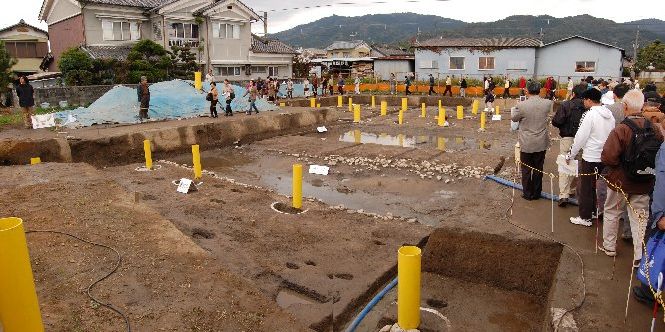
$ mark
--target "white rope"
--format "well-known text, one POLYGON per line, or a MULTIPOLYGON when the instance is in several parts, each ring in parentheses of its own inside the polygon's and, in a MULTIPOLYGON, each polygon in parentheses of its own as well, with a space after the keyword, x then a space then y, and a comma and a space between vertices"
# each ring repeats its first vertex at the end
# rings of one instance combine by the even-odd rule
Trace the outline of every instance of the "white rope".
POLYGON ((446 325, 447 330, 450 331, 451 329, 451 324, 449 319, 438 311, 432 308, 420 307, 420 310, 423 311, 432 313, 443 320, 446 325))
POLYGON ((144 172, 153 171, 161 169, 162 166, 157 164, 158 165, 153 165, 153 167, 152 169, 148 169, 145 165, 139 166, 135 168, 135 171, 144 172))

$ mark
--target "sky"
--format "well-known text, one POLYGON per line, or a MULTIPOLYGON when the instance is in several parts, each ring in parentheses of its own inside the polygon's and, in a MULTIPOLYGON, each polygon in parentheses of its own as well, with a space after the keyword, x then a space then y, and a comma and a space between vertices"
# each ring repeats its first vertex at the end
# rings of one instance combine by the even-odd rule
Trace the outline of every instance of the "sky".
MULTIPOLYGON (((484 22, 497 20, 512 15, 550 15, 556 17, 562 17, 586 14, 619 22, 633 21, 638 19, 653 18, 665 19, 665 0, 634 0, 629 2, 616 0, 551 0, 547 1, 533 0, 417 0, 289 0, 285 1, 265 0, 242 0, 257 12, 268 11, 268 32, 273 33, 284 30, 334 14, 342 16, 359 16, 367 14, 410 12, 434 15, 470 22, 484 22), (329 7, 291 10, 281 10, 287 8, 301 8, 306 6, 313 7, 319 5, 333 5, 329 7)), ((0 12, 0 27, 8 26, 16 23, 22 18, 28 23, 44 29, 48 27, 37 18, 43 0, 21 0, 20 5, 6 6, 0 12)), ((254 24, 253 31, 262 32, 263 28, 261 24, 254 24)), ((5 2, 16 2, 9 0, 1 0, 5 2)))

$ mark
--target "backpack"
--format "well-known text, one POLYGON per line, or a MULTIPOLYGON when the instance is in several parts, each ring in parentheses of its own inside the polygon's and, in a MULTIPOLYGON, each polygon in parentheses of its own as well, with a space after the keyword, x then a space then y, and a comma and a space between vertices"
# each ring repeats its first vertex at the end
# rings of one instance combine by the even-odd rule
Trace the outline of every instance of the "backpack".
POLYGON ((629 118, 625 118, 621 123, 628 126, 632 132, 632 139, 627 149, 621 157, 621 164, 629 179, 636 182, 648 182, 655 178, 654 172, 656 155, 660 148, 662 142, 656 137, 654 128, 649 120, 645 118, 644 128, 640 128, 634 121, 629 118))
POLYGON ((665 274, 665 232, 661 231, 657 231, 647 240, 646 247, 646 251, 641 260, 637 274, 637 278, 645 285, 650 284, 655 290, 657 287, 658 274, 662 272, 665 274))
POLYGON ((213 99, 213 95, 210 91, 206 96, 206 101, 212 101, 213 99))

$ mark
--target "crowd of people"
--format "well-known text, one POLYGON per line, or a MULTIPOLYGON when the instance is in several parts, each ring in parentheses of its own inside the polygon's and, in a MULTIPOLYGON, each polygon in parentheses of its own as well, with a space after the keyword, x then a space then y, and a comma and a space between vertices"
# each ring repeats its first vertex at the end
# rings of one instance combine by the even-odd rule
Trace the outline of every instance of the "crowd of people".
MULTIPOLYGON (((653 84, 649 84, 640 91, 638 83, 628 80, 624 81, 598 80, 588 77, 576 84, 569 78, 567 100, 563 102, 550 120, 549 115, 553 107, 552 95, 547 92, 545 98, 540 98, 541 84, 536 81, 528 81, 526 88, 527 98, 516 105, 511 111, 511 121, 518 123, 519 161, 524 200, 535 200, 541 197, 545 155, 550 143, 549 122, 559 130, 559 188, 558 205, 564 208, 572 202, 572 195, 577 196, 578 216, 569 218, 572 224, 589 227, 595 224, 602 228, 602 239, 597 248, 611 258, 617 255, 617 238, 621 237, 633 244, 633 267, 640 268, 638 275, 644 284, 633 289, 634 294, 638 300, 653 304, 653 296, 646 285, 646 273, 655 281, 659 271, 647 272, 645 266, 653 266, 653 254, 643 259, 643 242, 650 237, 648 229, 665 231, 665 220, 663 213, 665 202, 665 145, 663 141, 665 130, 665 103, 653 84), (570 171, 577 162, 577 174, 570 171), (577 187, 572 186, 577 178, 577 187)), ((662 246, 650 252, 662 252, 665 260, 665 240, 662 246)), ((658 262, 657 267, 665 265, 658 262)))

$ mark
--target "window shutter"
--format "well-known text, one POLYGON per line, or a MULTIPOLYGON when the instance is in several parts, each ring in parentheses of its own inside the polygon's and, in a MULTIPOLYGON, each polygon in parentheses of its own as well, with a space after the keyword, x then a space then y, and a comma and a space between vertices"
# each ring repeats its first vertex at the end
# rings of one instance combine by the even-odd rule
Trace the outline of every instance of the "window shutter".
POLYGON ((240 26, 237 24, 233 24, 233 39, 240 39, 240 26))
POLYGON ((113 40, 113 22, 111 21, 106 20, 102 20, 103 40, 113 40))
POLYGON ((214 25, 213 23, 213 37, 218 38, 220 38, 220 25, 219 23, 215 23, 214 25))
POLYGON ((135 22, 131 22, 130 25, 130 30, 131 40, 139 40, 140 38, 140 26, 139 24, 135 22))

